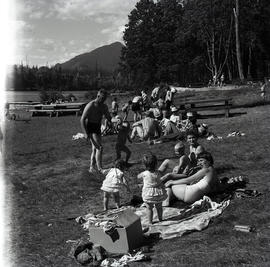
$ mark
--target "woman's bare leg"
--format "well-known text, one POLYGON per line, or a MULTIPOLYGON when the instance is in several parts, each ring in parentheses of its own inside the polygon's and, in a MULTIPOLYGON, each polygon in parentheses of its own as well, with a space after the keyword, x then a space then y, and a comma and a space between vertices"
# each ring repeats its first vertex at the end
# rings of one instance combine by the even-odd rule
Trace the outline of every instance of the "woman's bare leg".
POLYGON ((186 187, 188 185, 183 184, 181 185, 174 185, 171 187, 172 193, 178 200, 180 200, 184 201, 185 197, 186 187))

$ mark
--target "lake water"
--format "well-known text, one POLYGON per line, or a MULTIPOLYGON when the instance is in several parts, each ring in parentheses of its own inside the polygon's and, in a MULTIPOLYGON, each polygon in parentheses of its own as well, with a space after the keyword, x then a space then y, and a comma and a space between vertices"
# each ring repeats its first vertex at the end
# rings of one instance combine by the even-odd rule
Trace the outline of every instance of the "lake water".
MULTIPOLYGON (((6 91, 6 102, 19 102, 32 101, 36 102, 40 101, 40 97, 39 96, 40 92, 36 91, 6 91)), ((198 91, 219 90, 231 90, 239 88, 239 87, 231 85, 228 85, 224 87, 219 88, 221 87, 207 88, 209 87, 201 88, 186 88, 176 87, 178 92, 189 90, 187 91, 198 91)), ((63 91, 62 93, 63 95, 67 95, 71 93, 76 97, 78 101, 87 101, 86 97, 85 99, 85 93, 86 95, 87 91, 63 91)), ((131 98, 132 97, 121 96, 117 96, 119 102, 127 101, 127 98, 131 98)), ((108 104, 111 100, 111 97, 108 98, 108 104)))
MULTIPOLYGON (((40 92, 36 91, 6 91, 5 96, 6 100, 4 101, 9 102, 19 102, 32 101, 36 102, 40 101, 40 97, 39 96, 40 92)), ((88 91, 63 91, 62 94, 66 96, 67 95, 71 93, 79 100, 84 100, 85 102, 85 97, 84 97, 87 92, 88 91)))

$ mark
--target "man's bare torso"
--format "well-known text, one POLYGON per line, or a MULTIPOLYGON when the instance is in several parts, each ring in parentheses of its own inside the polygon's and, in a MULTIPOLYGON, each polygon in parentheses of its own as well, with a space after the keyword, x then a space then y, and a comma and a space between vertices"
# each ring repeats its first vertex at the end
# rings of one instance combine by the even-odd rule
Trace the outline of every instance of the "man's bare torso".
POLYGON ((106 104, 102 103, 98 103, 98 102, 94 100, 90 102, 89 102, 86 107, 86 115, 88 122, 93 123, 101 123, 103 115, 107 112, 108 108, 106 104))

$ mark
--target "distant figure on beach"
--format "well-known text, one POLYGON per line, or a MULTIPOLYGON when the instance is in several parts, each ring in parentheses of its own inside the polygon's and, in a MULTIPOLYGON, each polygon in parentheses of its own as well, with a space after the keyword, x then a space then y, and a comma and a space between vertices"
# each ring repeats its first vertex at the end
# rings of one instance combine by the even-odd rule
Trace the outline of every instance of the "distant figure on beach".
POLYGON ((111 123, 111 117, 108 108, 108 106, 104 103, 107 97, 107 92, 103 89, 98 91, 96 99, 93 100, 87 104, 83 112, 81 119, 81 126, 86 136, 87 140, 90 140, 92 145, 92 152, 90 161, 90 165, 89 172, 93 172, 96 166, 99 172, 102 172, 102 154, 101 131, 101 122, 104 115, 108 122, 111 123))
POLYGON ((216 86, 217 82, 217 76, 215 75, 213 75, 213 86, 216 86))
POLYGON ((124 115, 123 120, 123 121, 127 121, 128 117, 129 111, 130 110, 132 105, 132 101, 130 100, 129 99, 128 103, 124 103, 122 107, 122 111, 124 115))
POLYGON ((223 72, 220 78, 220 83, 219 85, 220 87, 224 86, 224 80, 225 78, 223 72))
POLYGON ((270 79, 265 78, 264 80, 264 84, 261 86, 260 90, 262 99, 265 101, 267 97, 266 98, 267 90, 269 90, 270 84, 270 79))
POLYGON ((119 106, 117 102, 117 98, 115 97, 112 102, 111 113, 112 111, 112 116, 116 116, 118 113, 119 106))

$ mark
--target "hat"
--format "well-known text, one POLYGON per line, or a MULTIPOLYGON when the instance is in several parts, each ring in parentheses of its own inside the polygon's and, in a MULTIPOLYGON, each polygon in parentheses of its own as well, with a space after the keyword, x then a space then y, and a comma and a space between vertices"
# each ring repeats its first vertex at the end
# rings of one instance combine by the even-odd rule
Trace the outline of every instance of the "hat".
POLYGON ((194 117, 196 115, 192 112, 187 112, 187 115, 185 116, 190 117, 194 117))
POLYGON ((122 120, 123 120, 121 116, 117 115, 116 117, 115 115, 115 119, 120 122, 122 122, 122 120))
POLYGON ((204 123, 202 123, 201 126, 206 129, 208 129, 208 125, 204 123))
POLYGON ((178 109, 174 106, 171 107, 171 112, 176 112, 178 109))

